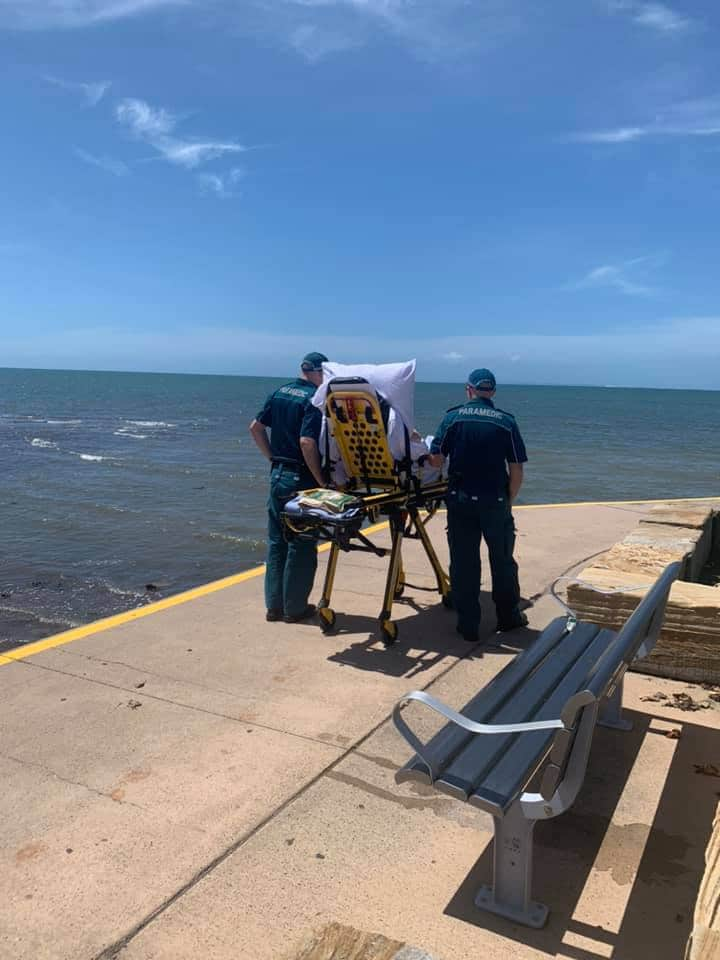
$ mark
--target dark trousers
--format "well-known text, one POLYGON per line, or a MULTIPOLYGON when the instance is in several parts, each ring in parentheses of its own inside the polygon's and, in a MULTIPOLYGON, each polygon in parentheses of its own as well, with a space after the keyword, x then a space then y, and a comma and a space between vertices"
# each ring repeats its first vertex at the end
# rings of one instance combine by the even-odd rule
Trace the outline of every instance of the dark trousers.
POLYGON ((462 632, 472 632, 478 629, 481 615, 479 598, 481 574, 480 545, 483 537, 488 547, 492 580, 492 595, 499 623, 508 623, 519 613, 520 592, 517 565, 513 557, 515 541, 515 526, 508 498, 474 498, 460 491, 451 491, 447 497, 448 515, 448 540, 450 551, 450 576, 452 600, 458 616, 458 629, 462 632))
POLYGON ((304 611, 312 588, 317 566, 317 540, 295 537, 288 542, 285 537, 280 515, 286 503, 295 496, 298 490, 314 486, 312 479, 302 475, 298 469, 291 466, 281 465, 272 467, 268 503, 268 549, 265 579, 265 600, 267 609, 281 612, 287 616, 296 616, 304 611))

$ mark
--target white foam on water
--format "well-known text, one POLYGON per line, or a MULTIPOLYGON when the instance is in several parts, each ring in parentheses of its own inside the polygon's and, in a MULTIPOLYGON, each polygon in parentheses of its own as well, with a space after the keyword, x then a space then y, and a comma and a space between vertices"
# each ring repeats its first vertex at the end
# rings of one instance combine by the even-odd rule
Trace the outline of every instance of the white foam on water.
POLYGON ((137 427, 149 427, 170 428, 174 428, 178 425, 172 423, 161 421, 149 421, 127 420, 125 422, 137 427))
POLYGON ((148 435, 131 432, 130 428, 120 428, 119 430, 115 431, 113 435, 116 436, 128 437, 136 439, 146 439, 148 435))
POLYGON ((75 451, 70 451, 73 455, 78 456, 85 461, 99 462, 107 460, 108 458, 100 455, 96 455, 83 453, 79 453, 75 451))
POLYGON ((54 442, 40 438, 33 438, 30 442, 31 446, 40 448, 53 449, 58 449, 58 445, 54 442))
POLYGON ((249 547, 254 550, 263 545, 262 542, 256 539, 244 536, 236 536, 229 534, 218 532, 211 532, 209 533, 197 533, 192 535, 197 539, 201 539, 218 540, 224 542, 242 544, 249 547))
POLYGON ((108 592, 116 596, 126 597, 130 597, 137 600, 142 600, 146 599, 146 595, 147 594, 132 590, 125 590, 107 581, 102 581, 102 585, 108 590, 108 592))
POLYGON ((44 422, 50 425, 77 425, 82 423, 82 419, 49 419, 44 422))

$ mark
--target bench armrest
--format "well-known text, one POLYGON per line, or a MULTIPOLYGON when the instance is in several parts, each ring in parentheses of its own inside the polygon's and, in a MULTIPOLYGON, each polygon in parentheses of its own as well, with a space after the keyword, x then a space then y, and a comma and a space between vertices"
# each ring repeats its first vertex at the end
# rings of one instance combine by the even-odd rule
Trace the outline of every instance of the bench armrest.
POLYGON ((427 744, 421 742, 402 716, 402 706, 411 701, 417 701, 424 704, 453 723, 473 734, 502 734, 561 729, 565 726, 562 720, 558 719, 508 724, 486 724, 473 721, 442 703, 427 693, 420 691, 413 691, 403 696, 396 704, 393 711, 393 722, 398 730, 427 768, 432 781, 436 779, 438 765, 431 756, 427 744))

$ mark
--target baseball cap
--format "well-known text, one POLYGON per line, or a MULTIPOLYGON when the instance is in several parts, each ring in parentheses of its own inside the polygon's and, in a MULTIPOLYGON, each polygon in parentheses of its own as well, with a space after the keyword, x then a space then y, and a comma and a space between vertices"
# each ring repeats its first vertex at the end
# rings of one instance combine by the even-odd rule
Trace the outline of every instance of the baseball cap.
POLYGON ((301 365, 302 371, 307 372, 321 371, 323 363, 328 361, 328 359, 324 354, 317 352, 309 352, 303 359, 301 365))
POLYGON ((494 375, 488 368, 479 368, 472 371, 468 376, 467 383, 474 388, 480 390, 494 390, 496 387, 496 380, 494 375))

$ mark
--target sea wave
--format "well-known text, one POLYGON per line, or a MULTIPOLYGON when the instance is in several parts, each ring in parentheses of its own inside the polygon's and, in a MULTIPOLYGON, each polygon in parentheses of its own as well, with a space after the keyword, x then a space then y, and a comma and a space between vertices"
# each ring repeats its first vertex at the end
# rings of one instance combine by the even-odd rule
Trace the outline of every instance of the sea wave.
POLYGON ((113 435, 116 436, 128 437, 136 439, 146 439, 148 435, 131 432, 130 428, 120 428, 119 430, 115 431, 113 435))
POLYGON ((71 628, 76 627, 80 625, 79 621, 49 611, 40 613, 36 610, 12 605, 3 604, 0 604, 0 611, 5 614, 10 614, 26 618, 41 624, 71 628))
POLYGON ((47 440, 40 438, 33 438, 30 442, 31 446, 40 448, 53 449, 58 449, 57 443, 47 440))
POLYGON ((75 451, 69 451, 72 455, 78 456, 85 461, 100 462, 109 460, 114 458, 109 458, 101 455, 97 455, 77 452, 75 451))
POLYGON ((126 419, 125 422, 138 427, 147 427, 170 428, 175 428, 177 424, 161 421, 143 421, 126 419))
POLYGON ((43 421, 50 425, 77 425, 82 423, 82 419, 50 419, 43 421))
POLYGON ((107 581, 101 581, 101 585, 112 595, 131 598, 135 600, 147 600, 147 594, 132 590, 125 590, 107 581))
POLYGON ((193 539, 209 541, 220 541, 230 543, 242 544, 249 547, 254 550, 264 546, 264 542, 255 538, 244 536, 240 536, 219 532, 214 532, 203 532, 193 533, 193 539))

